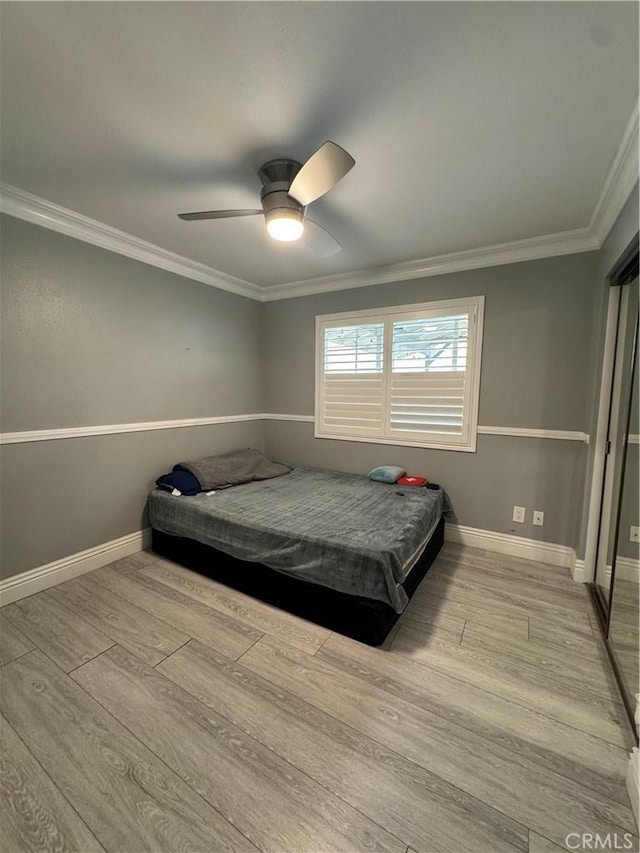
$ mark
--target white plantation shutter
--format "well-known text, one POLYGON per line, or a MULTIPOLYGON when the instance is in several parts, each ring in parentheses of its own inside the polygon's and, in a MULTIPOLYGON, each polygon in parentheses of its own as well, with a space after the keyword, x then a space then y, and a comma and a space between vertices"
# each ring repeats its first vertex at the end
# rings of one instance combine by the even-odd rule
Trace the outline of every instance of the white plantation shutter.
POLYGON ((339 433, 351 432, 355 435, 376 436, 383 436, 385 420, 384 395, 383 391, 384 387, 382 376, 370 376, 357 379, 344 375, 328 376, 325 381, 323 424, 325 431, 339 433))
POLYGON ((376 310, 362 316, 354 313, 317 318, 316 436, 475 451, 482 331, 483 297, 376 310))
POLYGON ((391 382, 389 424, 390 435, 405 439, 411 436, 426 437, 439 434, 443 440, 451 436, 457 438, 463 435, 464 417, 464 374, 449 373, 444 375, 422 374, 393 374, 391 382))
POLYGON ((323 330, 322 377, 322 393, 320 399, 320 414, 323 431, 329 433, 370 437, 380 437, 384 435, 385 419, 385 387, 383 367, 384 322, 326 326, 323 330))
POLYGON ((423 314, 401 319, 392 319, 392 360, 389 386, 388 433, 390 437, 428 439, 436 435, 440 441, 459 443, 466 431, 465 406, 466 373, 469 318, 467 313, 427 317, 423 314))

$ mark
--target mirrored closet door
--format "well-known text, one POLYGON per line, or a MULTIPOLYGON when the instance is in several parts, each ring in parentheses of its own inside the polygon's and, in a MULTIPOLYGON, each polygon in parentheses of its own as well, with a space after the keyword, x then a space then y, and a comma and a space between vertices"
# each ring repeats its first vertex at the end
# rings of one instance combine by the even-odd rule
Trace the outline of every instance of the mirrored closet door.
POLYGON ((640 692, 639 669, 640 541, 640 507, 639 502, 640 480, 640 366, 638 362, 638 336, 640 293, 636 259, 635 264, 617 282, 612 295, 617 315, 616 347, 612 386, 606 461, 596 567, 595 587, 596 601, 608 647, 628 709, 632 711, 636 703, 636 696, 640 692))
POLYGON ((635 352, 635 344, 638 309, 638 281, 637 276, 631 283, 618 286, 613 290, 614 306, 618 313, 616 349, 613 376, 606 459, 598 549, 596 563, 596 583, 603 605, 607 609, 610 594, 617 532, 617 524, 627 448, 626 440, 631 408, 631 391, 635 352))
MULTIPOLYGON (((637 335, 632 383, 631 404, 629 427, 626 437, 624 474, 623 478, 614 559, 614 572, 609 617, 609 642, 619 670, 620 677, 626 693, 633 697, 640 693, 639 661, 640 563, 640 544, 637 539, 640 528, 640 503, 639 499, 640 485, 640 368, 638 364, 637 335)), ((636 279, 636 294, 638 289, 638 279, 636 279)))

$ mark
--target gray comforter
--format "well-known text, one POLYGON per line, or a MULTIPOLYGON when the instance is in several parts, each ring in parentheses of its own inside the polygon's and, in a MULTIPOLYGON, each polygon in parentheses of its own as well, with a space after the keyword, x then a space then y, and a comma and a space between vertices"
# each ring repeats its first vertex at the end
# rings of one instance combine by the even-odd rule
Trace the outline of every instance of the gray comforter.
POLYGON ((204 543, 241 560, 259 562, 284 573, 343 592, 387 602, 400 614, 409 600, 401 584, 419 556, 445 509, 443 492, 373 482, 366 477, 318 469, 298 467, 284 476, 193 497, 175 496, 157 489, 149 496, 150 525, 164 533, 186 537, 204 543))

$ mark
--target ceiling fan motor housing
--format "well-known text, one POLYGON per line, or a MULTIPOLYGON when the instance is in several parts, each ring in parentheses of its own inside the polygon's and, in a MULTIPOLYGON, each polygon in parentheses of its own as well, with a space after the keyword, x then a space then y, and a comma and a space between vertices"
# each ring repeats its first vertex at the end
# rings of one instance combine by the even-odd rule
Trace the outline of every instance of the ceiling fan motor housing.
POLYGON ((263 188, 261 195, 261 201, 265 214, 276 209, 303 213, 305 208, 288 194, 288 188, 289 184, 286 182, 274 182, 263 188))
POLYGON ((265 188, 273 182, 286 182, 289 187, 295 177, 302 167, 302 164, 295 160, 281 158, 268 161, 259 168, 259 176, 265 188))
POLYGON ((267 225, 274 219, 293 219, 303 224, 305 208, 288 194, 289 187, 302 165, 296 161, 282 159, 270 161, 260 168, 259 173, 263 186, 261 193, 261 200, 267 225))

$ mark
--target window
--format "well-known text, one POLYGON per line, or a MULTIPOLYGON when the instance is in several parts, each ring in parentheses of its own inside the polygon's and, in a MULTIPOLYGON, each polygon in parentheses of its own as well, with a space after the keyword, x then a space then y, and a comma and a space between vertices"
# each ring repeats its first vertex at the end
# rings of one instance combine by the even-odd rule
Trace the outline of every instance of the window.
POLYGON ((484 297, 472 298, 373 310, 364 314, 357 312, 316 317, 317 374, 316 381, 316 437, 358 440, 471 451, 475 450, 477 421, 484 297))

